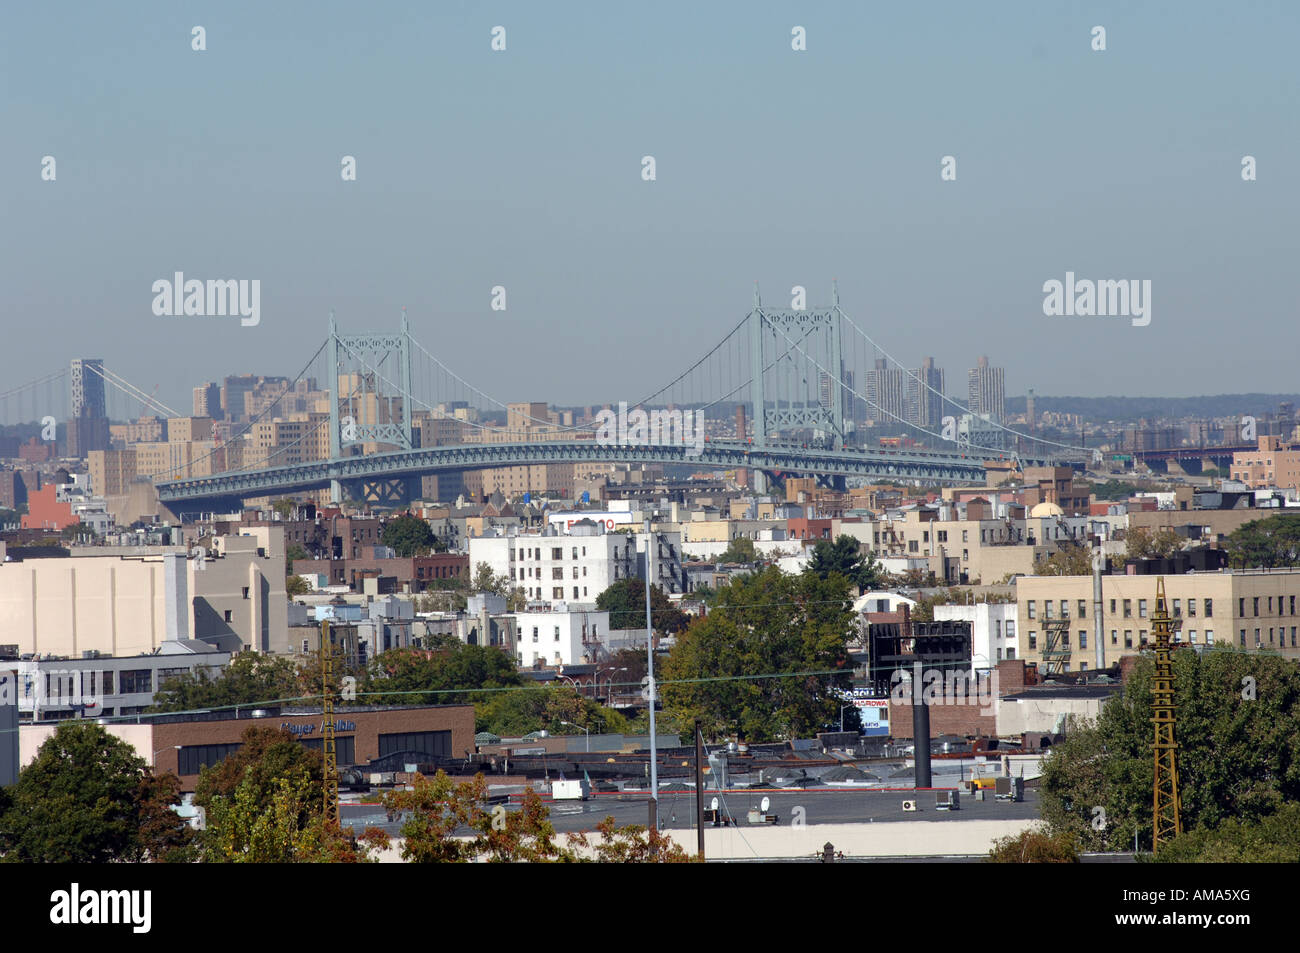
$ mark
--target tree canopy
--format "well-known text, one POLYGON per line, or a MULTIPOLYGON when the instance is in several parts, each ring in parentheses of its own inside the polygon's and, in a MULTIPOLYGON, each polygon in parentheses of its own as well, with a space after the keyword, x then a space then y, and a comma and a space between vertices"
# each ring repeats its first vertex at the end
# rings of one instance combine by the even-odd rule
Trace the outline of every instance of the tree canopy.
POLYGON ((433 636, 426 647, 392 649, 372 658, 362 682, 368 704, 396 704, 413 705, 474 703, 482 700, 481 695, 468 690, 522 685, 513 659, 497 647, 466 645, 452 635, 433 636))
MULTIPOLYGON (((1181 815, 1183 830, 1216 829, 1231 818, 1254 824, 1277 812, 1284 803, 1300 799, 1300 673, 1293 661, 1276 655, 1246 653, 1222 646, 1204 654, 1185 649, 1174 653, 1175 694, 1181 815)), ((1153 774, 1151 706, 1152 659, 1139 659, 1122 692, 1107 702, 1095 723, 1071 724, 1064 742, 1055 747, 1045 763, 1042 781, 1042 815, 1054 832, 1071 832, 1085 849, 1121 850, 1132 845, 1135 832, 1150 845, 1153 774), (1105 818, 1098 830, 1096 818, 1105 818)))
POLYGON ((179 781, 173 776, 155 777, 147 764, 130 745, 110 735, 98 724, 79 720, 62 724, 40 748, 34 761, 21 771, 17 783, 6 792, 7 809, 0 811, 0 859, 9 862, 64 863, 101 863, 118 861, 167 860, 172 853, 186 850, 191 835, 187 825, 170 807, 179 803, 179 781))
POLYGON ((405 513, 388 520, 385 524, 381 534, 381 543, 393 549, 399 557, 410 557, 432 549, 435 543, 435 535, 427 521, 409 513, 405 513))
POLYGON ((1245 523, 1227 537, 1226 546, 1231 563, 1244 568, 1269 568, 1290 567, 1300 565, 1300 515, 1285 513, 1245 523))
POLYGON ((1058 551, 1034 564, 1034 574, 1041 576, 1075 576, 1092 574, 1092 554, 1087 547, 1077 544, 1063 544, 1058 551))
POLYGON ((1185 539, 1170 528, 1162 528, 1154 532, 1145 527, 1138 526, 1128 529, 1125 536, 1126 554, 1129 559, 1167 559, 1182 551, 1185 539))
POLYGON ((170 712, 223 707, 286 699, 308 699, 321 693, 319 669, 313 661, 305 659, 301 666, 289 657, 240 653, 223 669, 215 674, 207 669, 200 669, 167 679, 160 686, 149 712, 170 712))
POLYGON ((808 735, 837 720, 840 700, 834 690, 848 688, 851 666, 846 645, 856 634, 848 580, 836 573, 823 580, 810 571, 793 577, 773 567, 735 580, 719 590, 719 605, 679 635, 660 676, 663 682, 662 695, 665 708, 682 725, 699 718, 707 738, 718 738, 735 734, 757 743, 808 735))
MULTIPOLYGON (((596 605, 598 610, 610 612, 610 629, 645 629, 645 583, 643 579, 630 577, 616 581, 597 596, 596 605)), ((674 634, 684 629, 691 620, 668 596, 659 586, 653 584, 650 588, 651 618, 656 633, 674 634)))
POLYGON ((816 543, 808 569, 824 580, 832 573, 838 573, 864 592, 879 588, 883 583, 886 574, 870 551, 862 552, 858 539, 843 533, 835 541, 821 540, 816 543))
POLYGON ((579 695, 569 684, 540 687, 531 687, 485 694, 476 706, 476 731, 488 731, 501 737, 520 737, 532 732, 544 730, 553 735, 584 734, 584 729, 591 734, 624 733, 628 730, 628 722, 622 714, 579 695))
POLYGON ((752 539, 742 536, 731 540, 727 547, 718 557, 718 562, 729 563, 742 563, 747 564, 757 562, 756 548, 752 539))

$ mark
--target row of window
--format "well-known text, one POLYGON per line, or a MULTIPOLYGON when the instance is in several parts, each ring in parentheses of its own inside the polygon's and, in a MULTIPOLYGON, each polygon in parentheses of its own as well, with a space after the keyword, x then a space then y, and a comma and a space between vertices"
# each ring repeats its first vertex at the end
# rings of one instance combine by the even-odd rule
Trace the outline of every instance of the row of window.
MULTIPOLYGON (((1125 629, 1123 633, 1123 647, 1130 649, 1134 647, 1133 629, 1125 629)), ((1078 649, 1088 649, 1088 632, 1081 630, 1078 633, 1078 649)), ((1029 649, 1035 652, 1038 648, 1038 632, 1028 633, 1029 649)), ((1148 640, 1148 630, 1138 630, 1138 648, 1146 647, 1148 640)), ((1189 644, 1199 644, 1198 630, 1192 629, 1187 632, 1189 644)), ((1110 635, 1110 644, 1118 648, 1119 642, 1120 630, 1112 629, 1110 635)), ((1062 649, 1071 648, 1070 635, 1067 631, 1062 637, 1062 649)), ((1205 630, 1205 644, 1211 644, 1214 640, 1214 630, 1205 630)), ((1242 645, 1245 645, 1245 630, 1242 630, 1242 645)))
MULTIPOLYGON (((1277 642, 1274 641, 1275 627, 1268 627, 1267 645, 1272 646, 1287 647, 1287 634, 1286 627, 1277 627, 1277 642)), ((1254 631, 1254 647, 1258 649, 1265 644, 1262 639, 1262 629, 1257 627, 1254 631)), ((1293 648, 1299 647, 1297 643, 1297 627, 1293 626, 1290 629, 1290 639, 1289 646, 1293 648)), ((1240 647, 1247 647, 1247 630, 1243 628, 1239 631, 1240 647)))
MULTIPOLYGON (((1283 596, 1276 597, 1276 613, 1274 609, 1274 597, 1268 595, 1266 615, 1297 615, 1296 596, 1291 594, 1288 605, 1283 596)), ((1253 616, 1257 617, 1261 615, 1261 597, 1252 597, 1253 616)), ((1240 597, 1238 615, 1243 617, 1247 615, 1246 610, 1246 601, 1245 597, 1240 597)))
MULTIPOLYGON (((1133 599, 1122 599, 1122 617, 1127 618, 1133 617, 1133 599)), ((1055 604, 1053 600, 1043 600, 1043 619, 1052 619, 1055 604)), ((1182 599, 1172 599, 1172 617, 1183 618, 1182 599)), ((1077 618, 1087 618, 1087 600, 1080 598, 1077 602, 1077 618)), ((1027 615, 1030 620, 1038 618, 1036 600, 1027 600, 1027 615)), ((1138 599, 1138 618, 1148 618, 1148 600, 1138 599)), ((1059 603, 1060 618, 1070 618, 1069 600, 1061 599, 1059 603)), ((1206 597, 1203 601, 1205 618, 1213 618, 1213 599, 1206 597)), ((1197 600, 1190 597, 1187 601, 1187 616, 1197 617, 1197 600)), ((1117 613, 1119 600, 1113 598, 1109 601, 1111 616, 1117 613)), ((1245 615, 1244 600, 1242 598, 1240 615, 1245 615)), ((1292 614, 1294 614, 1295 597, 1291 597, 1292 614)), ((1282 604, 1281 596, 1277 599, 1280 612, 1282 604)), ((1257 616, 1259 599, 1255 598, 1257 616)), ((1269 597, 1270 608, 1273 597, 1269 597)))
MULTIPOLYGON (((543 591, 541 587, 526 587, 524 590, 525 596, 529 598, 543 599, 543 591)), ((588 587, 572 586, 572 599, 577 600, 588 597, 588 587), (581 588, 581 596, 578 594, 581 588)), ((552 595, 550 598, 554 600, 562 600, 565 598, 563 586, 557 586, 552 588, 552 595)))
MULTIPOLYGON (((511 557, 516 561, 521 561, 527 559, 542 559, 542 548, 536 547, 516 549, 511 557)), ((551 547, 550 560, 563 560, 563 547, 551 547)), ((582 557, 586 556, 586 547, 573 546, 571 550, 571 559, 578 559, 580 550, 582 557)))

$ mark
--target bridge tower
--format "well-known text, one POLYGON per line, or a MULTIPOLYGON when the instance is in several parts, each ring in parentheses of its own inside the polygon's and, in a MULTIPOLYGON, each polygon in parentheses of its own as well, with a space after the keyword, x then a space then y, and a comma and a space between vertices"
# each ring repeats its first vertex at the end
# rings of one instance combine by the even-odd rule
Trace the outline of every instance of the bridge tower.
POLYGON ((845 438, 842 358, 841 353, 841 316, 837 286, 833 283, 831 307, 810 309, 775 309, 762 307, 757 285, 749 321, 751 361, 750 399, 752 404, 753 442, 756 447, 766 447, 770 436, 782 430, 805 427, 825 430, 832 439, 841 442, 845 438))
MULTIPOLYGON (((391 444, 401 451, 414 449, 411 422, 411 396, 412 382, 409 328, 404 308, 398 334, 375 332, 356 334, 341 334, 331 311, 328 356, 330 403, 330 459, 341 460, 349 448, 377 443, 391 444)), ((379 478, 347 481, 331 480, 331 501, 341 503, 345 491, 352 500, 388 504, 408 501, 419 495, 419 478, 379 478)))

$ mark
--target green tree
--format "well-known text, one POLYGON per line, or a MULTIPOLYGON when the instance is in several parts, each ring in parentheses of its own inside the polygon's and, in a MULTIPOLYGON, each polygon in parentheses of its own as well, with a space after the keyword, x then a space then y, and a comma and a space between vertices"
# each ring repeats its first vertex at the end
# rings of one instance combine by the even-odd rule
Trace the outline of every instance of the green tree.
POLYGON ((469 591, 493 593, 507 599, 507 611, 515 612, 523 610, 526 600, 523 593, 507 575, 494 573, 490 565, 484 561, 476 565, 472 580, 469 585, 469 591))
POLYGON ((310 559, 309 553, 299 544, 295 543, 288 547, 286 554, 286 568, 291 573, 293 561, 306 560, 310 559))
POLYGON ((286 582, 286 593, 290 601, 297 596, 306 594, 311 591, 311 587, 306 579, 299 575, 292 575, 287 577, 286 582))
POLYGON ((426 648, 392 649, 372 658, 361 684, 371 704, 464 704, 482 700, 470 690, 512 687, 522 684, 513 660, 498 647, 466 645, 452 635, 433 636, 426 648))
POLYGON ((178 786, 153 777, 149 767, 130 745, 108 734, 99 724, 78 721, 60 725, 7 794, 8 806, 0 816, 0 854, 6 862, 68 863, 102 863, 116 861, 164 860, 171 851, 183 849, 189 841, 185 821, 169 808, 179 803, 178 786))
POLYGON ((668 836, 658 831, 636 824, 618 827, 612 816, 608 816, 595 827, 601 841, 594 844, 590 843, 586 834, 575 835, 570 841, 571 845, 591 849, 594 861, 609 863, 689 863, 700 862, 698 856, 689 853, 668 836))
POLYGON ((1167 559, 1182 551, 1184 538, 1170 528, 1162 528, 1153 533, 1149 528, 1138 526, 1127 530, 1125 539, 1127 559, 1167 559))
POLYGON ((1300 514, 1279 514, 1245 523, 1228 536, 1225 547, 1233 564, 1246 568, 1269 568, 1290 567, 1300 565, 1300 514))
POLYGON ((718 561, 724 563, 734 563, 751 564, 757 561, 757 554, 753 540, 747 537, 738 537, 730 541, 726 550, 718 557, 718 561))
POLYGON ((1096 499, 1104 501, 1114 501, 1127 500, 1143 490, 1141 486, 1130 482, 1115 480, 1109 480, 1092 485, 1092 494, 1096 499))
POLYGON ((1183 834, 1161 848, 1153 860, 1166 863, 1300 863, 1300 804, 1286 803, 1274 814, 1252 822, 1229 818, 1215 828, 1203 826, 1183 834))
POLYGON ((272 502, 272 510, 278 515, 281 520, 289 520, 293 515, 297 506, 297 502, 292 499, 280 499, 272 502))
POLYGON ((234 658, 224 669, 215 674, 207 669, 199 669, 162 681, 149 712, 169 712, 242 705, 286 699, 296 699, 320 693, 319 670, 313 661, 304 661, 302 670, 290 657, 242 653, 234 658))
POLYGON ((1075 576, 1092 574, 1092 555, 1087 547, 1076 544, 1063 544, 1058 551, 1034 564, 1034 574, 1041 576, 1075 576))
POLYGON ((409 513, 405 513, 386 521, 381 534, 381 543, 393 549, 399 557, 410 557, 432 548, 436 537, 426 521, 409 513))
POLYGON ((911 618, 915 621, 934 621, 934 610, 936 606, 956 604, 977 604, 988 603, 999 604, 1016 602, 1015 594, 993 593, 986 593, 975 595, 974 590, 952 587, 938 592, 920 596, 916 600, 916 605, 911 611, 911 618))
POLYGON ((571 851, 557 845, 555 832, 541 799, 528 787, 519 810, 487 809, 488 792, 484 775, 478 774, 471 782, 455 782, 440 770, 432 779, 417 775, 410 791, 392 791, 384 796, 385 809, 407 816, 401 831, 403 840, 402 857, 409 862, 422 863, 468 862, 481 859, 499 862, 570 862, 578 859, 571 851))
POLYGON ((862 552, 858 539, 843 533, 835 541, 821 540, 816 543, 808 569, 824 579, 832 573, 838 573, 864 592, 879 588, 885 577, 884 571, 870 551, 862 552))
POLYGON ((856 634, 848 581, 835 573, 823 580, 809 571, 793 577, 773 567, 732 581, 718 592, 720 606, 694 622, 678 639, 664 666, 662 696, 665 709, 682 725, 699 718, 708 739, 736 734, 755 742, 804 737, 837 720, 839 699, 835 691, 848 688, 851 666, 846 645, 856 634))
POLYGON ((245 729, 241 736, 241 747, 224 760, 202 769, 196 786, 194 804, 209 808, 217 798, 232 799, 241 785, 246 782, 252 785, 252 792, 258 803, 269 803, 276 779, 301 774, 318 787, 317 805, 323 800, 323 757, 320 751, 307 748, 288 731, 273 726, 256 724, 245 729))
MULTIPOLYGON (((1202 655, 1188 650, 1174 652, 1175 693, 1181 818, 1184 831, 1204 827, 1214 830, 1231 818, 1254 824, 1278 811, 1282 804, 1300 799, 1300 671, 1291 660, 1275 655, 1246 653, 1221 646, 1202 655)), ((1133 844, 1135 831, 1140 841, 1150 845, 1153 777, 1151 706, 1152 659, 1140 658, 1120 694, 1108 700, 1095 723, 1069 724, 1065 741, 1055 747, 1044 765, 1041 784, 1043 817, 1054 833, 1071 832, 1085 850, 1121 850, 1133 844), (1105 818, 1099 830, 1096 818, 1105 818)))
MULTIPOLYGON (((596 597, 597 610, 610 612, 610 629, 645 629, 645 581, 634 576, 615 581, 596 597)), ((650 586, 651 619, 656 632, 674 634, 686 628, 691 620, 668 596, 660 587, 654 585, 650 586)))
POLYGON ((502 737, 519 737, 535 731, 545 730, 552 735, 583 734, 585 728, 590 734, 625 733, 628 729, 628 721, 622 714, 579 695, 569 684, 534 688, 525 688, 488 694, 476 707, 476 731, 487 731, 502 737))

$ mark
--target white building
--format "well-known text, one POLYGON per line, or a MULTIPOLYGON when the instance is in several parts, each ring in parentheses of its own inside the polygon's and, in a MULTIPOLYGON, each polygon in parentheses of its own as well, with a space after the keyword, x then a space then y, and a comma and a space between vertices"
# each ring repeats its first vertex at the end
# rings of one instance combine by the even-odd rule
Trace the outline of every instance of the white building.
MULTIPOLYGON (((608 532, 604 525, 584 520, 574 523, 565 534, 555 532, 475 537, 468 542, 471 570, 486 562, 495 574, 508 576, 530 601, 544 603, 555 609, 560 604, 593 607, 598 596, 617 580, 642 576, 647 540, 645 533, 608 532)), ((681 562, 681 545, 675 533, 654 533, 651 551, 651 580, 669 594, 682 592, 686 589, 686 577, 681 562)))
POLYGON ((978 670, 987 670, 995 667, 998 662, 1017 657, 1017 644, 1016 621, 1018 607, 1016 603, 979 603, 968 605, 939 605, 934 607, 935 621, 963 621, 972 623, 972 675, 978 670))
POLYGON ((517 632, 516 663, 524 668, 592 663, 600 657, 602 640, 609 638, 609 612, 563 607, 558 607, 552 610, 515 613, 517 632))

